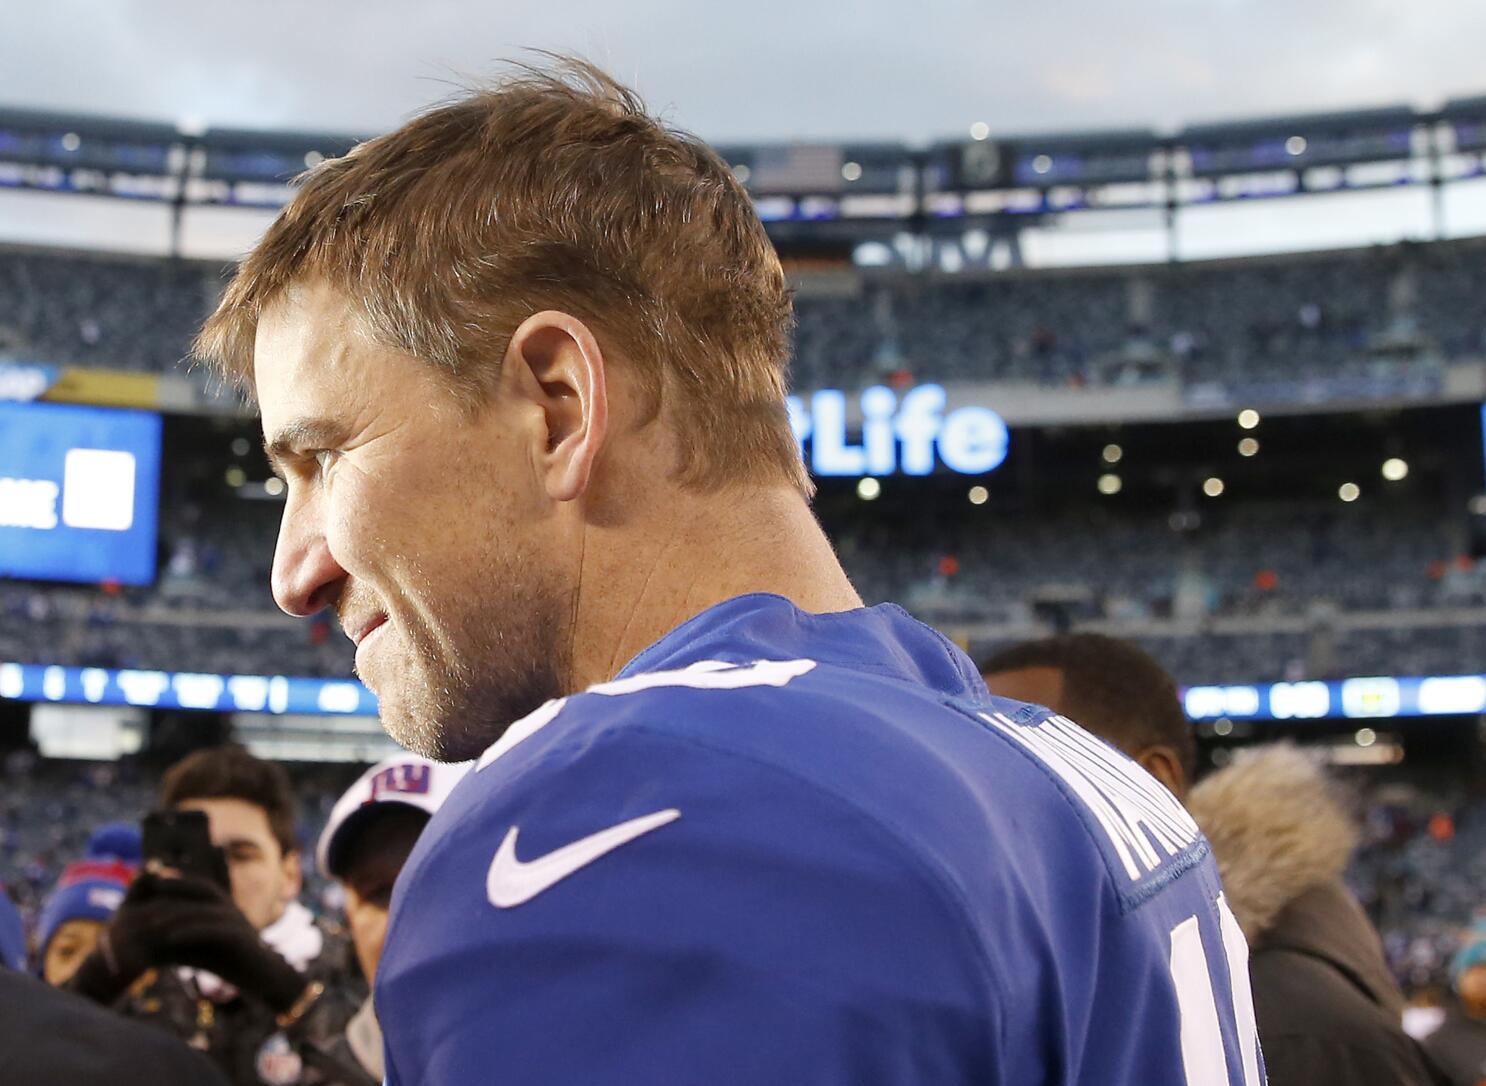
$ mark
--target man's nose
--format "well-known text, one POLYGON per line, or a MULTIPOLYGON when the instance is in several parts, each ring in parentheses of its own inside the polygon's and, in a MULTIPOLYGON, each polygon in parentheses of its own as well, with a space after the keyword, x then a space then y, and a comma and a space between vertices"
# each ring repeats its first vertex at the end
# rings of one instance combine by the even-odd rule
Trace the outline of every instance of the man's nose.
POLYGON ((275 601, 282 610, 297 617, 308 617, 333 604, 347 575, 331 553, 323 531, 309 509, 291 504, 285 511, 276 548, 271 579, 275 601))

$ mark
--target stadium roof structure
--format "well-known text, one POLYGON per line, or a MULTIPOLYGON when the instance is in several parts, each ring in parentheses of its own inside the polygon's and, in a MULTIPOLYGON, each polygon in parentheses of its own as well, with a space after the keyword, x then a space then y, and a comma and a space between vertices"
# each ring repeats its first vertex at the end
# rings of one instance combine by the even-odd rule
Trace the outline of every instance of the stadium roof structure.
POLYGON ((7 130, 46 133, 69 131, 100 139, 136 142, 169 142, 179 137, 177 126, 168 123, 82 114, 8 108, 0 111, 0 126, 7 130))
MULTIPOLYGON (((1009 236, 1042 217, 1089 209, 1166 209, 1226 201, 1424 184, 1438 187, 1486 174, 1486 96, 1453 99, 1436 111, 1417 111, 1406 105, 1194 123, 1164 135, 1151 127, 997 135, 984 131, 923 146, 863 141, 728 145, 719 149, 751 193, 776 238, 849 242, 935 232, 936 227, 985 228, 1009 236)), ((346 152, 360 140, 354 134, 217 128, 194 132, 170 123, 0 108, 0 187, 160 200, 174 204, 178 216, 191 206, 278 207, 288 199, 292 179, 310 165, 346 152)))
POLYGON ((212 128, 203 133, 194 141, 204 152, 199 176, 208 180, 259 182, 285 185, 301 172, 325 159, 343 156, 364 138, 339 134, 223 128, 212 128))
POLYGON ((1247 138, 1255 136, 1336 133, 1404 125, 1411 126, 1429 117, 1404 104, 1344 111, 1329 111, 1259 117, 1190 124, 1182 128, 1174 137, 1175 142, 1203 141, 1228 137, 1247 138))

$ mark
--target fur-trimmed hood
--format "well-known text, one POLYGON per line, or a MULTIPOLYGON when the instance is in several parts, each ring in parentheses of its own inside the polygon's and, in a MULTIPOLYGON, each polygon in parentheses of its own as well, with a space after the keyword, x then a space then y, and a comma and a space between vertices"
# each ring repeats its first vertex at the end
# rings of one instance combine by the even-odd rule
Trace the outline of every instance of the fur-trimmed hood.
POLYGON ((1336 788, 1316 759, 1286 742, 1238 752, 1232 764, 1203 780, 1189 795, 1187 806, 1211 843, 1220 870, 1228 902, 1251 946, 1257 944, 1287 906, 1314 888, 1340 879, 1358 839, 1336 788))

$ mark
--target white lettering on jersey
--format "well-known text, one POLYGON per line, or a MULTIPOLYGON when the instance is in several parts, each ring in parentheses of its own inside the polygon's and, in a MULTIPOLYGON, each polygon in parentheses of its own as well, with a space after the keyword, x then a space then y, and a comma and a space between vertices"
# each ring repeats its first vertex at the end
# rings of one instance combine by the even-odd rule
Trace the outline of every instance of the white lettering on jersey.
POLYGON ((760 686, 782 687, 792 680, 813 670, 817 666, 814 660, 799 659, 780 661, 763 660, 747 665, 739 665, 713 660, 700 661, 680 670, 646 673, 591 686, 587 692, 610 696, 621 695, 659 687, 683 687, 697 689, 735 689, 760 686))
POLYGON ((1089 735, 1067 718, 1055 715, 1034 726, 1016 724, 1004 714, 980 712, 980 717, 1020 744, 1056 773, 1083 803, 1105 833, 1132 882, 1153 873, 1165 860, 1178 854, 1196 842, 1201 833, 1192 817, 1166 789, 1136 764, 1089 735))
MULTIPOLYGON (((696 689, 730 690, 762 686, 780 687, 814 669, 817 662, 807 659, 777 661, 765 660, 743 665, 714 660, 699 661, 682 669, 646 673, 594 685, 585 692, 607 696, 619 696, 655 688, 672 687, 696 689)), ((503 735, 482 754, 475 767, 476 772, 484 769, 515 746, 557 718, 570 699, 562 698, 549 701, 527 716, 512 724, 503 735)))

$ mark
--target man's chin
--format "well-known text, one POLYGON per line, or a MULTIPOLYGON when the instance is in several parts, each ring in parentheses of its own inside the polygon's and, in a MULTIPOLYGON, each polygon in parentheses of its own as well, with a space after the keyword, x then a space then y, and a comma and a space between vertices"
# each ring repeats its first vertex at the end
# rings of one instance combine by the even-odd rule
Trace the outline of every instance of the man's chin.
POLYGON ((388 697, 379 700, 382 727, 393 740, 411 752, 435 761, 457 763, 477 758, 506 732, 511 723, 524 717, 549 699, 544 695, 510 699, 503 704, 488 705, 481 699, 481 709, 436 706, 420 698, 403 698, 390 693, 388 697))
POLYGON ((410 752, 435 761, 451 762, 465 760, 448 754, 443 731, 429 715, 409 712, 387 699, 380 702, 380 721, 384 730, 392 740, 410 752))
POLYGON ((413 753, 435 761, 453 763, 466 761, 479 756, 504 728, 495 729, 495 734, 484 734, 483 730, 474 726, 469 713, 453 712, 430 705, 422 698, 403 698, 389 691, 386 697, 379 696, 379 714, 383 729, 396 743, 413 753))

